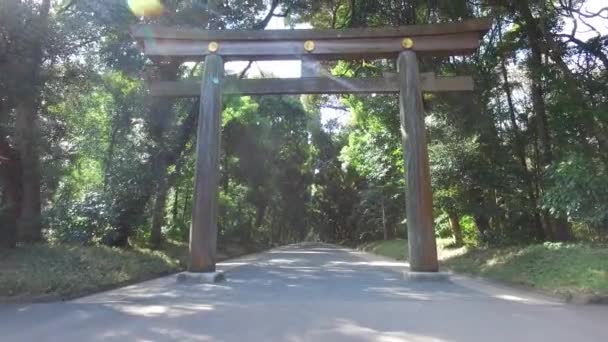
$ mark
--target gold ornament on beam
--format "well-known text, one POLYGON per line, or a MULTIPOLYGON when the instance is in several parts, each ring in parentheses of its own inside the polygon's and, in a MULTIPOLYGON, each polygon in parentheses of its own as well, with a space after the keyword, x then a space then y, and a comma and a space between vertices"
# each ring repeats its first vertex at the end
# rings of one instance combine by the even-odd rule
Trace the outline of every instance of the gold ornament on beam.
POLYGON ((315 48, 315 44, 314 41, 310 40, 309 40, 304 43, 304 47, 305 51, 309 53, 313 52, 315 48))
POLYGON ((414 41, 410 38, 404 38, 401 43, 402 47, 405 49, 411 49, 414 45, 414 41))
POLYGON ((214 53, 218 51, 219 49, 219 44, 216 42, 213 41, 208 44, 208 51, 212 53, 214 53))

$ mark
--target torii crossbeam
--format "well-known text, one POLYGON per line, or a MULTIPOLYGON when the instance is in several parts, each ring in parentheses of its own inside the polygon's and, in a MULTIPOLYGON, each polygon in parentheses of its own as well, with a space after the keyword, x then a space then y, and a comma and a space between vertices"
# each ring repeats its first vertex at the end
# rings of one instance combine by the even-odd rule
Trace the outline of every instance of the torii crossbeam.
POLYGON ((145 54, 154 59, 175 59, 185 61, 198 61, 204 58, 205 66, 202 81, 159 81, 149 84, 151 96, 190 97, 201 96, 201 104, 198 125, 196 177, 190 236, 190 258, 189 271, 194 272, 214 272, 216 263, 217 222, 221 116, 221 94, 238 95, 290 94, 399 93, 404 156, 406 161, 407 197, 406 207, 410 270, 421 272, 438 272, 438 264, 432 212, 432 197, 422 96, 422 92, 469 91, 474 88, 471 77, 437 77, 432 74, 419 74, 417 55, 445 56, 471 54, 478 49, 481 39, 491 26, 491 20, 476 19, 459 22, 386 28, 370 28, 335 30, 275 30, 253 31, 231 30, 219 31, 145 25, 137 25, 132 28, 132 34, 140 43, 145 54), (397 59, 398 73, 380 78, 355 79, 351 78, 316 77, 310 64, 317 60, 362 59, 397 59), (238 60, 303 60, 303 79, 237 79, 224 77, 224 62, 238 60))

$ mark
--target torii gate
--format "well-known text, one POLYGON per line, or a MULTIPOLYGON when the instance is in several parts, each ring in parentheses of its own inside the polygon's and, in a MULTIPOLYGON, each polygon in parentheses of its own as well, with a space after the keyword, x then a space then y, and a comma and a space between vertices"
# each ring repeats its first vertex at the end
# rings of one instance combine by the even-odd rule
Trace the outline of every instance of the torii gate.
POLYGON ((451 23, 384 28, 365 28, 334 30, 268 30, 260 31, 230 30, 220 31, 141 25, 132 27, 132 36, 139 41, 145 54, 151 57, 173 58, 185 61, 198 61, 204 58, 205 66, 202 81, 160 81, 149 84, 151 96, 190 97, 200 96, 200 112, 198 122, 196 176, 190 235, 190 256, 189 271, 198 273, 215 272, 216 262, 217 227, 219 184, 219 168, 222 95, 382 93, 399 93, 402 140, 407 172, 407 197, 406 206, 410 270, 417 272, 438 272, 438 264, 432 212, 432 196, 422 97, 422 92, 473 91, 472 77, 436 77, 432 74, 419 74, 417 55, 449 56, 470 54, 477 50, 481 39, 491 26, 491 21, 486 18, 451 23), (364 59, 397 58, 398 74, 375 78, 355 79, 351 78, 317 77, 314 64, 315 60, 364 59), (224 77, 224 61, 283 60, 290 59, 303 60, 301 79, 236 79, 224 77))

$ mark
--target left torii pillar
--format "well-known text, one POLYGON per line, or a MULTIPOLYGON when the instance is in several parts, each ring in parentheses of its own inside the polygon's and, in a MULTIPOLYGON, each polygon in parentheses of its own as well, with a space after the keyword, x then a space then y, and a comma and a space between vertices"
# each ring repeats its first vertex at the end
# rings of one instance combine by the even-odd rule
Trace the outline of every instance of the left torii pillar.
POLYGON ((214 54, 208 54, 205 59, 200 101, 200 111, 198 121, 196 152, 196 165, 195 186, 192 215, 192 223, 190 233, 190 260, 188 270, 195 273, 208 273, 212 280, 216 281, 216 265, 218 204, 219 196, 219 171, 222 100, 221 98, 224 73, 224 62, 221 56, 214 54))

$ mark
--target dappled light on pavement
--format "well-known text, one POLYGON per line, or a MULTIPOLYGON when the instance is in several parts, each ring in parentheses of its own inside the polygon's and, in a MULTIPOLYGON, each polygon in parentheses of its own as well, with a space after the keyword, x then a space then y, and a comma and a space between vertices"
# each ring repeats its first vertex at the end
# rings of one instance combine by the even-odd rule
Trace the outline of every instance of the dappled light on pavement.
POLYGON ((176 282, 175 275, 64 303, 17 305, 3 307, 0 311, 0 329, 3 333, 2 341, 28 341, 43 340, 74 341, 319 341, 420 342, 548 340, 557 341, 608 341, 608 332, 601 328, 608 311, 603 307, 579 307, 560 304, 549 299, 456 276, 452 282, 413 282, 404 280, 402 272, 407 270, 407 263, 393 261, 347 249, 308 244, 281 248, 255 256, 232 260, 218 265, 227 274, 227 281, 216 284, 185 284, 176 282))

